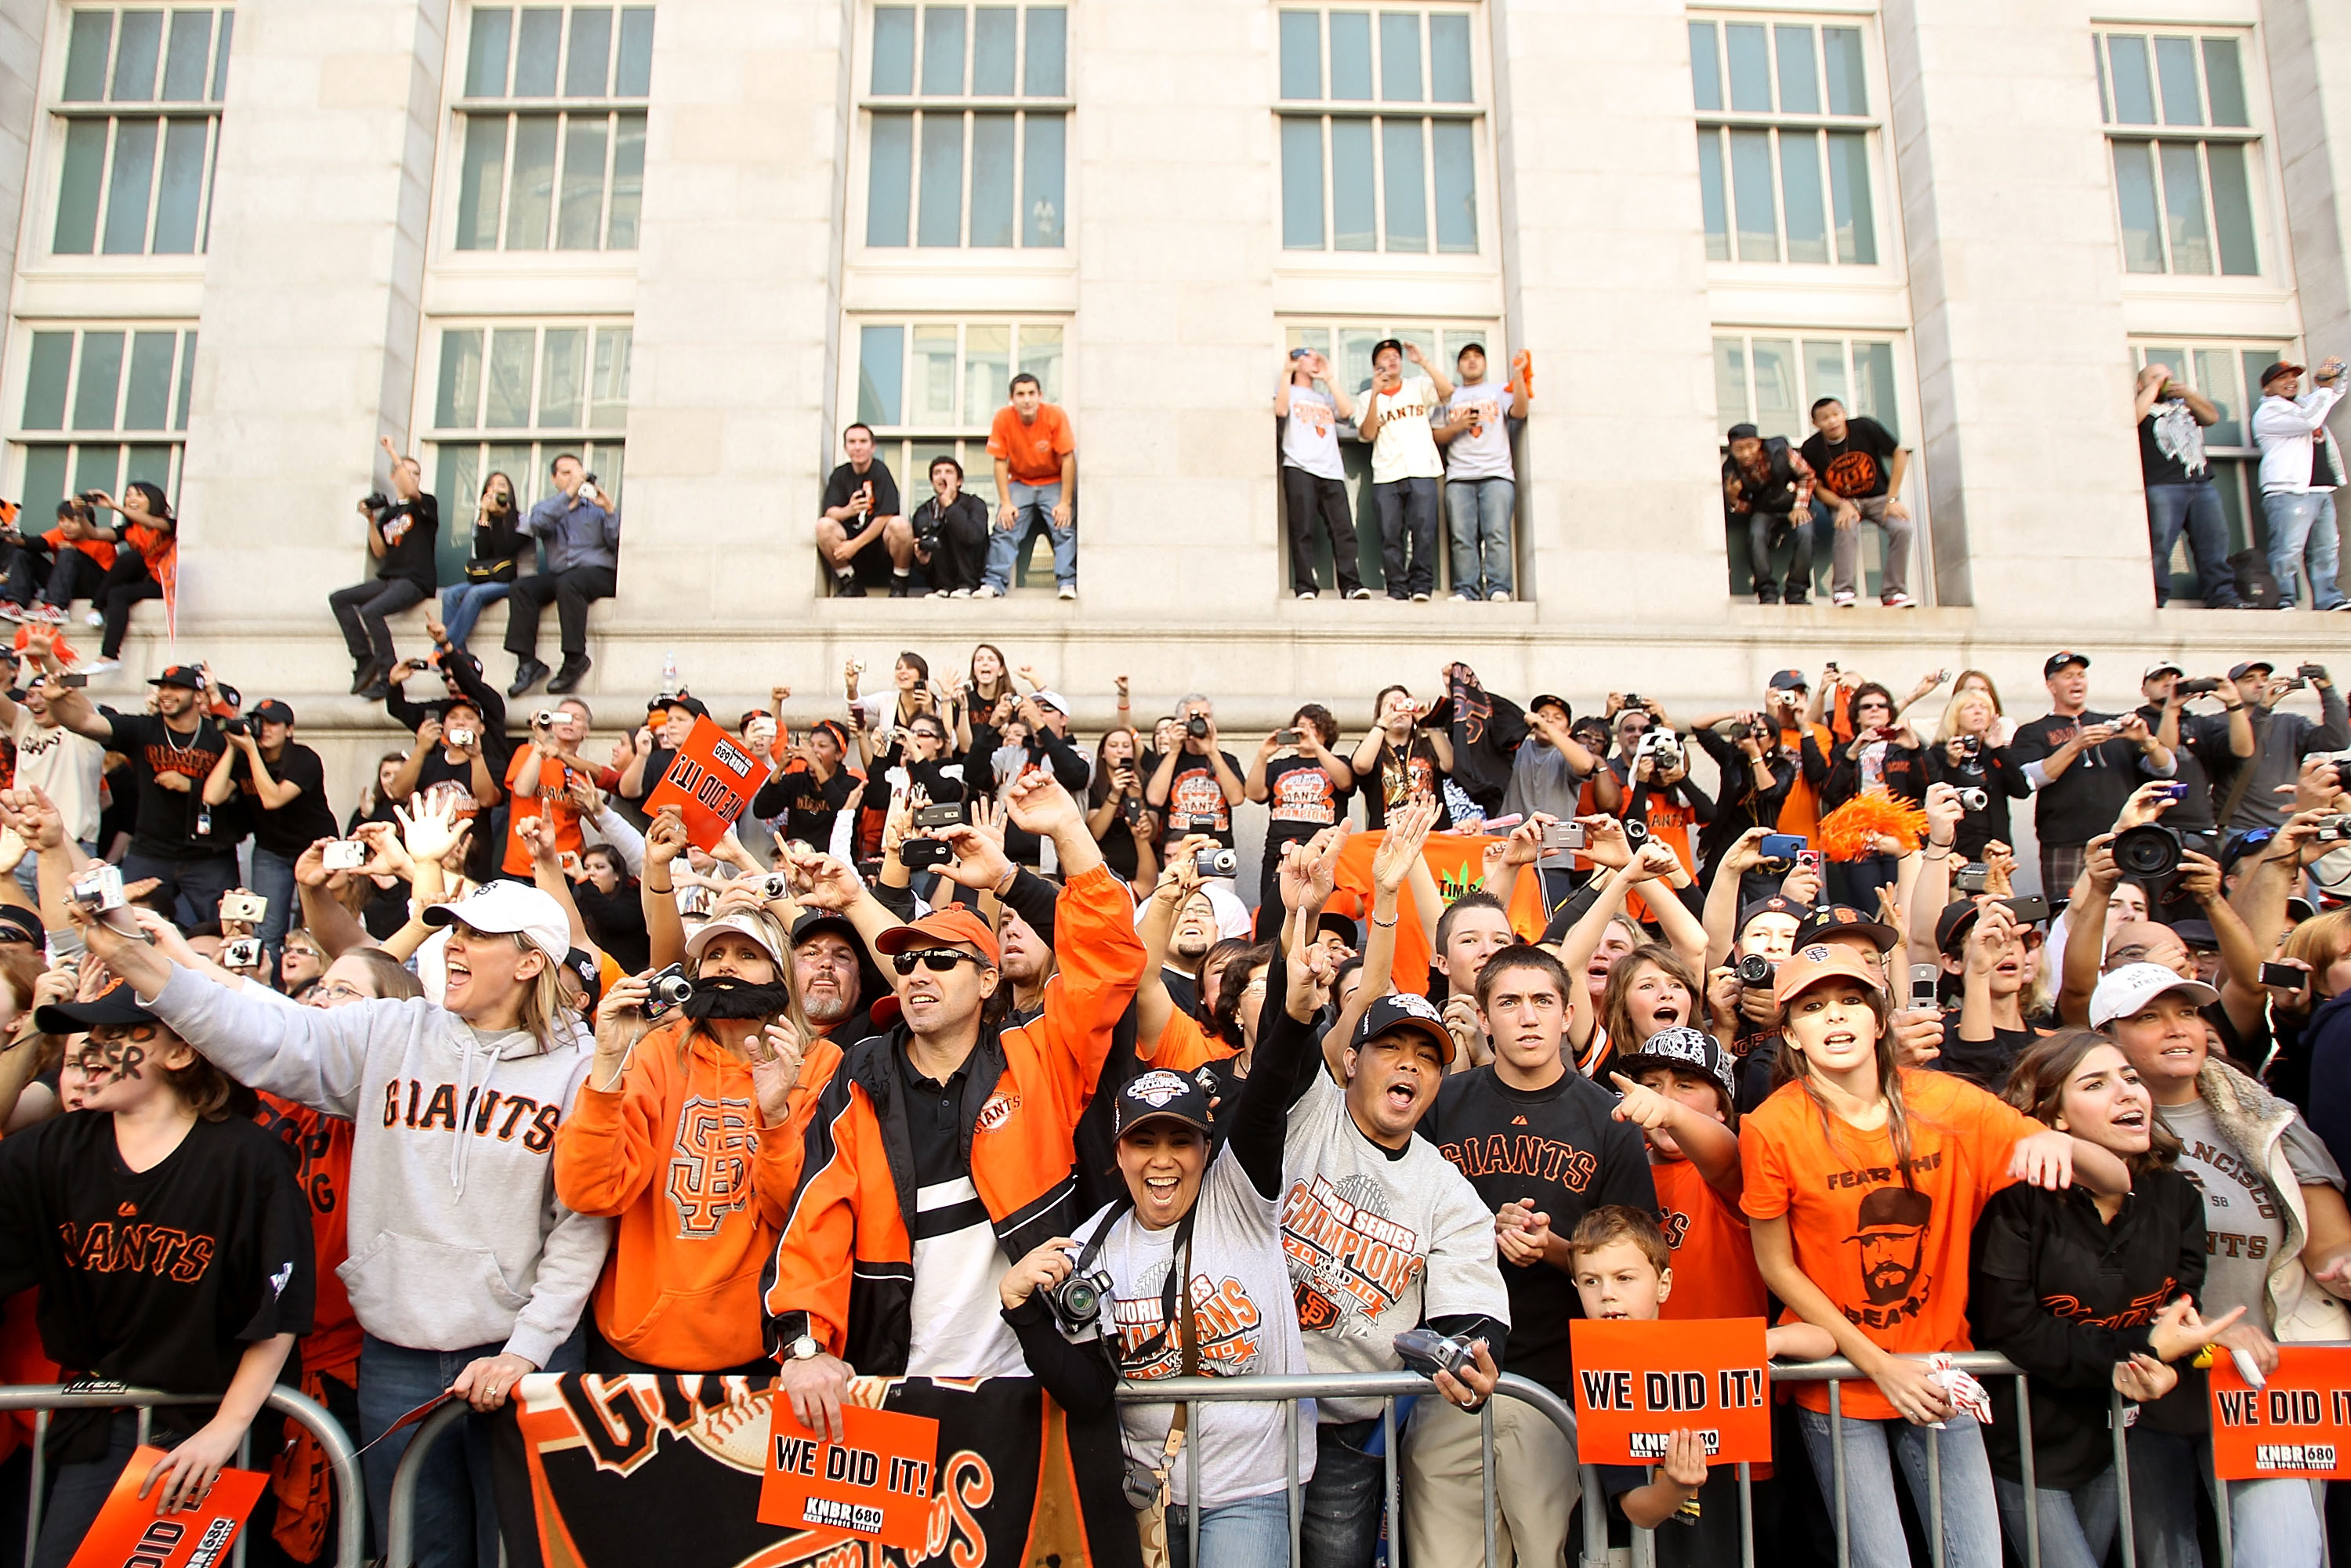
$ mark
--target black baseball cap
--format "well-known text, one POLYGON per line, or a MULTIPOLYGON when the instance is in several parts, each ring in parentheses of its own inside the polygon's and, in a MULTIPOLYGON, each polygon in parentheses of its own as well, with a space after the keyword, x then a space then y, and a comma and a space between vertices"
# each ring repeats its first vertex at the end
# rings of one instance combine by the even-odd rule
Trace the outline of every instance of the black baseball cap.
POLYGON ((1140 1074, 1122 1087, 1113 1100, 1113 1138, 1122 1137, 1134 1128, 1153 1121, 1168 1120, 1193 1126, 1205 1134, 1212 1132, 1211 1097, 1207 1087, 1195 1075, 1156 1068, 1140 1074))
POLYGON ((272 698, 257 704, 247 716, 256 722, 291 725, 297 721, 294 710, 283 701, 272 698))
POLYGON ((1761 437, 1758 428, 1754 423, 1742 422, 1729 426, 1725 440, 1729 441, 1761 437))
POLYGON ((585 1011, 592 1012, 601 999, 602 988, 601 969, 595 954, 588 950, 576 946, 569 949, 561 962, 579 981, 585 996, 585 1011))
POLYGON ((2292 361, 2280 361, 2272 362, 2261 373, 2258 384, 2266 387, 2268 383, 2285 374, 2301 375, 2306 368, 2292 361))
POLYGON ((1421 1032, 1437 1044, 1441 1061, 1449 1065, 1456 1052, 1456 1044, 1437 1009, 1423 997, 1407 991, 1380 997, 1368 1008, 1358 1025, 1352 1046, 1359 1050, 1378 1036, 1399 1030, 1421 1032))
POLYGON ((1937 949, 1940 953, 1956 956, 1958 946, 1973 927, 1980 908, 1972 898, 1964 897, 1947 904, 1938 916, 1935 936, 1937 949))
POLYGON ((2085 668, 2088 667, 2091 662, 2088 657, 2069 650, 2060 650, 2046 660, 2043 667, 2044 678, 2053 675, 2060 670, 2071 664, 2079 664, 2085 668))
POLYGON ((1403 350, 1403 345, 1400 340, 1394 338, 1387 338, 1379 340, 1373 346, 1372 359, 1375 361, 1382 351, 1394 348, 1401 356, 1403 350))
POLYGON ((174 687, 193 692, 201 692, 205 688, 202 674, 196 667, 184 664, 175 664, 166 667, 159 676, 152 678, 147 684, 159 687, 174 687))
POLYGON ((46 944, 46 926, 41 917, 30 909, 11 905, 0 905, 0 944, 21 942, 37 947, 46 944))
POLYGON ((1797 946, 1812 945, 1836 934, 1860 935, 1874 942, 1881 954, 1892 948, 1901 938, 1894 927, 1866 915, 1855 907, 1827 903, 1814 907, 1806 914, 1792 942, 1797 946))
POLYGON ((1776 672, 1770 679, 1769 689, 1777 691, 1785 690, 1809 690, 1809 683, 1802 672, 1793 668, 1776 672))
POLYGON ((1623 1057, 1612 1070, 1635 1080, 1644 1071, 1664 1067, 1692 1071, 1710 1079, 1722 1093, 1727 1110, 1736 1102, 1732 1061, 1714 1037, 1689 1026, 1675 1026, 1658 1031, 1643 1043, 1639 1051, 1623 1057))
POLYGON ((1573 718, 1573 710, 1567 699, 1552 693, 1543 693, 1531 697, 1525 706, 1525 711, 1530 712, 1547 706, 1554 706, 1568 716, 1568 721, 1572 728, 1573 718))
POLYGON ((123 982, 89 1001, 51 1003, 37 1009, 35 1016, 36 1026, 45 1033, 60 1036, 81 1032, 96 1027, 161 1023, 162 1019, 137 1000, 133 987, 123 982))
POLYGON ((830 931, 846 940, 854 951, 862 952, 861 936, 855 925, 844 915, 826 910, 809 909, 803 911, 794 922, 789 934, 789 944, 796 947, 801 941, 825 931, 830 931))
POLYGON ((1749 903, 1739 911, 1735 929, 1741 933, 1753 919, 1765 915, 1783 915, 1792 916, 1799 922, 1799 932, 1814 913, 1813 907, 1784 895, 1775 894, 1749 903))
POLYGON ((684 709, 695 717, 709 717, 709 708, 701 700, 686 694, 680 694, 662 700, 660 706, 664 710, 684 709))
POLYGON ((1333 934, 1340 936, 1347 947, 1353 948, 1360 946, 1360 931, 1356 922, 1350 917, 1333 911, 1326 910, 1318 915, 1316 922, 1316 935, 1333 934))
POLYGON ((2268 660, 2257 658, 2241 662, 2233 666, 2230 672, 2230 678, 2232 682, 2243 679, 2253 671, 2258 670, 2265 674, 2273 674, 2275 666, 2268 660))

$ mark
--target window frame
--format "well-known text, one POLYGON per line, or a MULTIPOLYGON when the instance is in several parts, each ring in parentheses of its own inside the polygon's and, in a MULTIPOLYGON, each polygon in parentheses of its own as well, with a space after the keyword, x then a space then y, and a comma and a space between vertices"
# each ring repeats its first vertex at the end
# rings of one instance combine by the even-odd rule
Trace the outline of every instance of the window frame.
POLYGON ((2097 20, 2091 30, 2109 212, 2125 288, 2147 291, 2282 292, 2294 287, 2285 227, 2276 216, 2282 188, 2262 37, 2258 24, 2143 20, 2097 20), (2159 149, 2180 142, 2195 147, 2201 209, 2212 269, 2202 273, 2178 270, 2172 264, 2171 213, 2159 149), (2245 150, 2248 216, 2256 265, 2251 273, 2224 271, 2219 211, 2210 173, 2210 144, 2229 143, 2245 150), (2154 272, 2132 268, 2116 150, 2125 142, 2147 148, 2163 267, 2154 272), (2138 37, 2148 46, 2150 80, 2158 119, 2147 123, 2126 122, 2117 119, 2111 42, 2116 37, 2138 37), (2193 42, 2199 110, 2205 123, 2173 125, 2163 118, 2163 87, 2153 47, 2159 40, 2180 38, 2193 42), (2248 126, 2212 124, 2207 39, 2224 38, 2235 43, 2248 126))
POLYGON ((910 509, 928 494, 928 457, 943 453, 957 455, 967 468, 963 489, 999 506, 986 445, 995 413, 1009 401, 1002 396, 975 423, 968 407, 959 408, 962 423, 945 420, 907 421, 918 364, 914 332, 919 328, 952 327, 957 332, 955 384, 958 403, 967 402, 971 367, 968 333, 972 327, 1005 327, 1008 332, 1007 381, 1026 369, 1021 335, 1023 328, 1053 328, 1061 331, 1059 362, 1043 401, 1067 406, 1066 391, 1071 361, 1074 312, 1054 310, 964 311, 867 310, 844 314, 837 427, 829 433, 828 455, 820 471, 827 474, 844 458, 840 449, 840 431, 853 423, 868 423, 910 509), (902 328, 899 423, 864 420, 859 391, 863 371, 863 331, 868 328, 902 328), (910 476, 892 456, 902 446, 909 459, 927 446, 923 473, 910 476))
MULTIPOLYGON (((176 500, 185 454, 198 323, 194 319, 157 315, 124 318, 16 320, 10 340, 9 370, 0 394, 6 396, 6 470, 12 495, 26 498, 36 448, 63 448, 75 455, 86 448, 112 446, 120 450, 113 480, 101 486, 119 497, 133 447, 166 448, 165 494, 176 500), (121 422, 131 396, 135 334, 169 333, 175 338, 167 380, 164 427, 127 429, 121 422), (91 331, 120 334, 125 352, 117 371, 113 422, 110 428, 78 428, 73 420, 84 362, 83 338, 91 331), (35 361, 36 336, 61 334, 70 337, 58 425, 36 429, 26 423, 26 407, 35 361)), ((64 496, 84 488, 78 457, 68 455, 64 496)), ((29 514, 21 521, 38 533, 52 525, 47 516, 29 514)))
MULTIPOLYGON (((2207 441, 2206 453, 2229 528, 2231 552, 2249 548, 2259 549, 2266 560, 2266 519, 2260 502, 2259 450, 2252 437, 2252 418, 2262 394, 2255 379, 2261 368, 2279 359, 2304 363, 2298 333, 2257 334, 2158 333, 2133 330, 2128 335, 2129 363, 2134 379, 2158 353, 2197 392, 2210 395, 2201 373, 2206 367, 2199 356, 2216 353, 2226 355, 2235 373, 2231 389, 2244 440, 2228 446, 2207 441)), ((2170 597, 2176 601, 2197 601, 2199 588, 2193 567, 2172 572, 2170 597)), ((2185 528, 2173 549, 2173 561, 2189 553, 2185 528)))

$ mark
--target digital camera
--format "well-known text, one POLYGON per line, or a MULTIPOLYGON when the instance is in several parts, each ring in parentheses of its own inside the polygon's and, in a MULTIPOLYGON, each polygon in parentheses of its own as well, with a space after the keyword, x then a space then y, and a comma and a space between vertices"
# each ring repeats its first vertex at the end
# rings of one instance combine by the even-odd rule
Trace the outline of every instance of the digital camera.
POLYGON ((1236 850, 1219 847, 1202 850, 1196 857, 1195 865, 1201 878, 1228 878, 1237 875, 1238 857, 1236 850))
POLYGON ((99 864, 73 880, 69 885, 69 895, 78 905, 95 914, 103 915, 124 907, 123 878, 119 868, 110 864, 99 864))
POLYGON ((649 977, 648 994, 643 1011, 648 1019, 657 1019, 687 1000, 694 993, 694 985, 680 965, 673 964, 649 977))
POLYGON ((1465 1369, 1475 1365, 1475 1353, 1469 1342, 1422 1327, 1400 1332, 1394 1338, 1394 1349, 1409 1369, 1433 1378, 1441 1371, 1459 1375, 1465 1369))
POLYGON ((1102 1318, 1102 1303, 1113 1294, 1114 1281, 1106 1270, 1076 1270, 1057 1285, 1045 1288, 1041 1292, 1047 1304, 1066 1336, 1094 1327, 1102 1318))
POLYGON ((1771 986, 1773 977, 1773 969, 1770 958, 1759 953, 1742 956, 1737 966, 1737 976, 1742 986, 1751 988, 1759 988, 1771 986))

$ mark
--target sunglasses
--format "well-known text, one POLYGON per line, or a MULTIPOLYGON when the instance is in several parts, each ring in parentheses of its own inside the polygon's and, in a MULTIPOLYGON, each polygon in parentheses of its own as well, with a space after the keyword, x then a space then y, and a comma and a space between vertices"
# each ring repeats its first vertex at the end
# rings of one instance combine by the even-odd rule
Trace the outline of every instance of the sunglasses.
POLYGON ((979 967, 983 961, 975 955, 950 948, 933 948, 898 953, 892 956, 892 965, 899 976, 910 976, 919 965, 935 973, 951 972, 959 961, 969 961, 979 967))

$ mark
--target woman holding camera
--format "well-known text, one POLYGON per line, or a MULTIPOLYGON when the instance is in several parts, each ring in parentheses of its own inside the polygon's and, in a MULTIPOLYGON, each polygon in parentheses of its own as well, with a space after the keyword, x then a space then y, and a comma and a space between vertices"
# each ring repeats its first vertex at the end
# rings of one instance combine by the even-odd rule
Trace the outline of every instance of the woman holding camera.
POLYGON ((470 631, 486 607, 507 598, 518 572, 521 555, 528 541, 517 528, 519 517, 512 481, 504 472, 493 471, 485 481, 478 501, 465 581, 441 590, 441 607, 448 646, 465 650, 470 631))
POLYGON ((91 594, 90 623, 102 626, 100 659, 85 665, 85 673, 95 674, 117 668, 131 609, 140 601, 162 598, 176 569, 176 519, 160 486, 138 479, 128 484, 120 504, 100 490, 88 496, 92 507, 113 510, 121 520, 111 528, 92 524, 91 536, 118 544, 113 562, 91 594))
MULTIPOLYGON (((1280 911, 1275 896, 1284 851, 1291 843, 1301 843, 1346 818, 1354 779, 1353 768, 1332 750, 1340 738, 1335 717, 1321 704, 1307 704, 1296 710, 1287 728, 1271 733, 1257 748, 1243 784, 1247 800, 1270 807, 1260 872, 1260 909, 1270 909, 1269 920, 1278 925, 1280 911)), ((1259 930, 1270 936, 1274 924, 1260 924, 1259 930)))
POLYGON ((1439 829, 1450 825, 1450 813, 1444 804, 1444 785, 1453 760, 1450 736, 1446 730, 1421 727, 1426 708, 1416 702, 1408 688, 1399 685, 1384 687, 1374 696, 1374 725, 1347 760, 1355 781, 1364 789, 1367 829, 1384 830, 1388 814, 1416 796, 1429 796, 1440 803, 1439 829))
POLYGON ((1966 861, 1981 862, 1988 842, 2012 843, 2009 801, 2029 798, 2033 788, 1996 736, 2001 722, 1996 699, 1962 675, 1961 685, 1947 705, 1933 742, 1921 753, 1928 783, 1948 783, 1961 791, 1964 810, 1954 841, 1954 852, 1966 861))
POLYGON ((1114 727, 1104 732, 1098 743, 1096 760, 1089 788, 1087 825, 1113 873, 1132 885, 1156 880, 1158 865, 1152 850, 1157 840, 1157 818, 1145 802, 1137 733, 1131 727, 1114 727))

